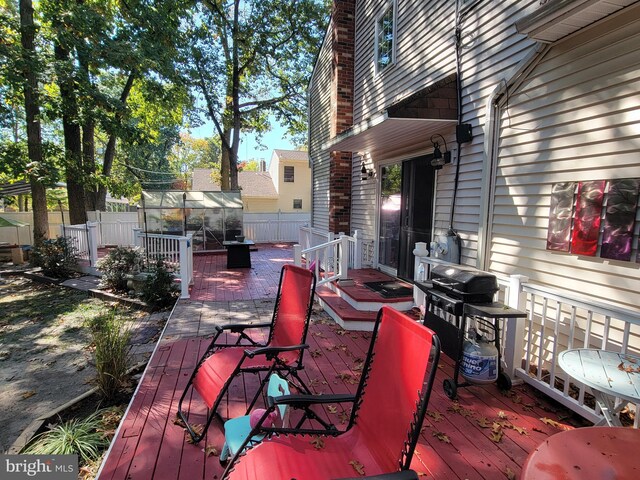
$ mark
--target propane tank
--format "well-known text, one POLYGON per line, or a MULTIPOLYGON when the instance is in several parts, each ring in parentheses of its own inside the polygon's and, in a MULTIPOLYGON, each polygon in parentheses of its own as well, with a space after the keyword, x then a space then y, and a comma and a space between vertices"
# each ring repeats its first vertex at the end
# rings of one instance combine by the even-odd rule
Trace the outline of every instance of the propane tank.
POLYGON ((475 329, 470 329, 471 338, 467 338, 463 345, 463 354, 462 359, 461 374, 464 379, 471 383, 480 384, 494 383, 498 377, 498 351, 494 344, 483 336, 475 329))

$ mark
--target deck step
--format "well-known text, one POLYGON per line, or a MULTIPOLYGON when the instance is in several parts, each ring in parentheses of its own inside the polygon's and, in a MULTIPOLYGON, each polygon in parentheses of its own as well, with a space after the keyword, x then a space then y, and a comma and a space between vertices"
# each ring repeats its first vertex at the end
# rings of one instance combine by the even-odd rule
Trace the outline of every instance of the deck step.
POLYGON ((352 306, 335 292, 326 286, 321 286, 316 289, 316 297, 319 303, 324 309, 339 325, 348 330, 372 331, 377 313, 376 311, 362 311, 358 310, 352 306))

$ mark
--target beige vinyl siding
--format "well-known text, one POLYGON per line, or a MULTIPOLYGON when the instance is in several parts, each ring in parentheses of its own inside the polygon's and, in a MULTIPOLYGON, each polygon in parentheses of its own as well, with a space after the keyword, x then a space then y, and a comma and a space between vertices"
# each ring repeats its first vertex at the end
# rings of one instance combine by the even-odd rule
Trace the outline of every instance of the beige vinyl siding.
MULTIPOLYGON (((487 100, 502 78, 508 78, 515 65, 528 54, 533 45, 532 41, 517 33, 513 24, 515 20, 539 4, 536 0, 517 2, 481 2, 471 10, 462 23, 462 32, 465 46, 462 51, 462 66, 463 122, 472 124, 474 139, 462 146, 459 181, 453 226, 463 238, 462 263, 476 265, 481 199, 483 193, 482 177, 485 163, 483 131, 487 100)), ((385 2, 372 1, 358 2, 356 16, 355 123, 362 120, 398 101, 422 89, 455 71, 454 20, 454 2, 438 0, 426 2, 414 2, 398 0, 398 47, 395 65, 380 75, 374 75, 373 52, 374 17, 384 9, 385 2)), ((370 209, 377 208, 374 181, 360 182, 360 158, 354 159, 352 229, 360 229, 375 236, 375 228, 372 224, 370 209)), ((434 225, 435 234, 445 234, 449 227, 456 165, 449 165, 438 172, 436 191, 434 225)), ((455 137, 452 131, 441 131, 456 162, 457 156, 455 137)), ((378 163, 389 159, 375 158, 369 159, 378 171, 378 163)), ((415 151, 397 160, 408 159, 424 152, 415 151)))
POLYGON ((374 177, 362 181, 361 167, 364 160, 367 170, 375 168, 368 155, 362 156, 354 154, 353 159, 352 205, 351 224, 351 234, 359 229, 367 240, 374 240, 377 236, 376 226, 377 206, 377 193, 378 172, 374 172, 374 177))
MULTIPOLYGON (((481 2, 464 17, 462 24, 461 82, 462 86, 462 122, 472 124, 473 141, 461 145, 459 181, 453 226, 462 238, 462 254, 461 263, 477 267, 478 250, 482 197, 488 194, 482 180, 487 161, 484 150, 484 134, 487 103, 492 93, 501 82, 510 77, 514 68, 533 48, 534 42, 517 33, 514 24, 515 20, 539 5, 537 1, 515 2, 481 2)), ((437 184, 435 229, 436 233, 444 233, 449 225, 454 184, 455 166, 450 166, 440 171, 437 184)))
POLYGON ((355 105, 354 110, 354 124, 364 120, 381 111, 388 106, 451 74, 455 70, 452 35, 454 22, 454 2, 447 0, 415 1, 397 0, 396 55, 396 63, 376 75, 374 65, 374 51, 375 19, 391 4, 391 0, 367 0, 356 2, 356 40, 354 86, 355 105))
POLYGON ((309 152, 312 169, 312 227, 328 230, 329 220, 329 175, 330 153, 321 150, 321 145, 330 139, 331 104, 331 44, 330 39, 331 25, 329 25, 325 38, 318 56, 309 87, 309 100, 310 104, 309 115, 309 152))
MULTIPOLYGON (((508 274, 515 273, 527 275, 532 281, 624 307, 636 308, 640 303, 640 264, 635 263, 636 243, 631 263, 546 250, 546 244, 551 186, 558 182, 640 177, 640 59, 637 48, 640 43, 640 6, 569 38, 553 47, 532 72, 516 93, 511 94, 501 116, 501 131, 493 203, 489 266, 492 271, 508 274)), ((637 216, 635 232, 640 231, 640 215, 637 216)))

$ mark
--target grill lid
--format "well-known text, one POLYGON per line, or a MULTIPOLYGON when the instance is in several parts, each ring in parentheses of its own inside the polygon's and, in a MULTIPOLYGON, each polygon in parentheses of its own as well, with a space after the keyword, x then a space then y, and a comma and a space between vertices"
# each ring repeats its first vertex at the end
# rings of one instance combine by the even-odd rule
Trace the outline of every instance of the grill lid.
POLYGON ((460 294, 469 294, 486 296, 490 302, 493 295, 499 290, 496 276, 487 272, 459 265, 452 266, 446 265, 439 265, 432 268, 431 273, 431 277, 434 287, 454 295, 461 298, 465 296, 460 294))

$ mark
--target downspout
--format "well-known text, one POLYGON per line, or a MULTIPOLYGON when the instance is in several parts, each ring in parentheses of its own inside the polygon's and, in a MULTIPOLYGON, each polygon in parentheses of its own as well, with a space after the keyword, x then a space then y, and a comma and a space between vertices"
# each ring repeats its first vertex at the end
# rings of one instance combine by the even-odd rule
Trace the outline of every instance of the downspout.
MULTIPOLYGON (((450 258, 453 263, 461 263, 461 252, 462 248, 460 235, 453 229, 453 224, 459 179, 461 154, 461 143, 458 135, 456 135, 457 153, 457 158, 454 179, 452 202, 449 221, 449 227, 446 235, 447 243, 447 249, 451 252, 455 252, 450 258)), ((461 46, 461 21, 459 0, 456 0, 455 9, 455 59, 457 99, 458 125, 462 125, 462 111, 461 68, 460 52, 461 46)))
POLYGON ((528 55, 520 61, 509 78, 502 80, 489 97, 486 105, 485 130, 483 150, 486 168, 483 168, 481 198, 481 205, 478 238, 478 256, 477 267, 484 270, 488 268, 488 259, 490 251, 490 234, 493 215, 493 198, 495 194, 495 184, 494 180, 497 173, 497 166, 500 132, 499 126, 501 118, 502 109, 508 102, 509 95, 520 87, 529 75, 551 48, 550 44, 537 43, 528 55))

